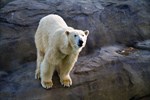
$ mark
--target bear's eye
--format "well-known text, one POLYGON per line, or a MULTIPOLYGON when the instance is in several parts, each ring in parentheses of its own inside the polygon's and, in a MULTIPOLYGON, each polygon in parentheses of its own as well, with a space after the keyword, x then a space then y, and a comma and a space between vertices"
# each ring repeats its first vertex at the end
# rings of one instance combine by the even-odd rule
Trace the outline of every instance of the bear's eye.
POLYGON ((83 37, 85 36, 83 35, 82 35, 83 37))
POLYGON ((74 37, 77 37, 77 35, 74 35, 74 37))

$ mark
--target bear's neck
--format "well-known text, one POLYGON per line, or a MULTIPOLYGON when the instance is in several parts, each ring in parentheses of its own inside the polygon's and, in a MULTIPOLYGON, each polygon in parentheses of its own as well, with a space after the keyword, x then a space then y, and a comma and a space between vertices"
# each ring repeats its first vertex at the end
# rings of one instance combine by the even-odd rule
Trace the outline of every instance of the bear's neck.
POLYGON ((74 50, 74 49, 71 45, 70 43, 69 43, 65 45, 60 48, 60 52, 63 54, 68 55, 73 54, 78 55, 80 53, 78 51, 74 50))

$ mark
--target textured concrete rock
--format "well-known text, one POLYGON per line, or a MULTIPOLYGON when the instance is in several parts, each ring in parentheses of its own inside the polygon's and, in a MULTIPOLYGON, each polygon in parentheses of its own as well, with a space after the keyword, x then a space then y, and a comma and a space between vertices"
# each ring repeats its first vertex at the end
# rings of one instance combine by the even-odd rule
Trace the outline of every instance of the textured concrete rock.
POLYGON ((135 44, 135 47, 140 49, 149 50, 150 50, 150 40, 144 40, 146 41, 139 42, 135 44))
POLYGON ((84 55, 94 51, 95 49, 105 45, 111 44, 120 43, 127 45, 134 45, 135 42, 143 40, 150 38, 150 10, 149 12, 150 6, 149 7, 150 2, 147 0, 93 0, 95 1, 87 0, 33 0, 27 1, 29 0, 1 0, 0 19, 0 56, 0 66, 2 66, 0 69, 10 71, 19 67, 15 67, 23 63, 28 61, 25 60, 28 58, 33 61, 35 58, 36 52, 34 44, 34 39, 33 37, 39 21, 42 17, 47 15, 53 13, 61 15, 70 26, 84 30, 89 29, 90 33, 87 43, 86 47, 82 53, 84 55))
POLYGON ((149 49, 150 29, 150 0, 1 0, 0 3, 0 100, 70 100, 150 100, 150 53, 149 49), (71 74, 73 81, 73 86, 69 88, 65 88, 61 86, 57 74, 54 75, 54 87, 50 90, 46 90, 41 87, 39 80, 35 80, 34 76, 36 53, 34 42, 34 34, 40 19, 51 13, 60 14, 69 25, 84 30, 88 29, 90 33, 86 47, 82 53, 85 56, 80 57, 71 74), (101 46, 116 44, 118 44, 136 47, 128 53, 129 48, 117 46, 103 47, 101 46), (119 52, 126 51, 127 55, 119 52), (145 43, 138 41, 142 41, 147 40, 145 43))
POLYGON ((87 56, 81 57, 75 66, 71 74, 73 81, 73 85, 69 88, 64 88, 60 83, 56 73, 53 78, 54 84, 53 88, 49 90, 45 90, 45 89, 41 87, 39 80, 35 80, 34 77, 35 63, 33 62, 27 63, 22 66, 23 68, 10 74, 9 76, 1 78, 0 85, 0 99, 3 100, 38 100, 75 100, 148 100, 150 97, 150 66, 149 68, 150 62, 150 51, 138 50, 127 56, 121 55, 115 52, 123 49, 123 47, 117 46, 113 46, 109 47, 105 47, 100 50, 95 51, 95 53, 87 56))

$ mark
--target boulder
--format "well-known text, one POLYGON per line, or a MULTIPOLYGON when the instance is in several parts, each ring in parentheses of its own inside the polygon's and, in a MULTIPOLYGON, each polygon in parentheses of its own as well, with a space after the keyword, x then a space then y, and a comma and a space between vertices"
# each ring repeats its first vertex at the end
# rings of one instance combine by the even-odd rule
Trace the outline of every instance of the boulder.
POLYGON ((73 70, 71 76, 73 81, 73 85, 68 88, 64 87, 60 84, 58 75, 54 73, 53 79, 54 85, 51 89, 47 90, 41 87, 40 80, 35 80, 34 78, 35 62, 29 62, 19 67, 24 67, 19 70, 15 71, 7 76, 3 76, 0 80, 0 100, 61 100, 116 100, 149 100, 150 98, 150 66, 149 68, 150 62, 150 51, 142 50, 137 50, 126 56, 118 53, 117 52, 126 48, 119 46, 110 46, 108 47, 104 47, 100 50, 96 50, 95 53, 91 54, 87 56, 80 57, 73 70))
POLYGON ((0 62, 1 70, 11 71, 19 68, 17 66, 29 61, 35 61, 36 57, 36 51, 34 41, 34 35, 40 19, 45 16, 52 13, 57 14, 63 17, 67 23, 69 25, 75 28, 78 28, 84 30, 88 29, 90 32, 88 39, 86 48, 83 51, 81 55, 86 55, 92 52, 97 48, 100 48, 101 46, 119 43, 130 46, 134 45, 137 41, 141 41, 150 38, 150 25, 149 10, 150 8, 148 0, 93 0, 95 1, 87 0, 33 0, 27 1, 29 0, 2 0, 0 8, 0 48, 0 62))
POLYGON ((150 47, 149 43, 150 37, 150 0, 29 0, 1 0, 0 3, 0 100, 150 100, 150 53, 149 49, 150 47), (34 35, 40 19, 45 16, 52 13, 57 14, 63 17, 69 26, 84 30, 88 29, 90 32, 86 46, 82 52, 80 57, 72 71, 71 76, 73 80, 73 85, 69 88, 65 88, 60 84, 58 76, 56 72, 53 77, 54 85, 52 89, 48 90, 43 89, 39 80, 34 80, 34 74, 36 63, 36 50, 34 42, 34 35))
POLYGON ((135 44, 135 47, 139 49, 150 50, 150 40, 144 40, 146 41, 139 42, 135 44))

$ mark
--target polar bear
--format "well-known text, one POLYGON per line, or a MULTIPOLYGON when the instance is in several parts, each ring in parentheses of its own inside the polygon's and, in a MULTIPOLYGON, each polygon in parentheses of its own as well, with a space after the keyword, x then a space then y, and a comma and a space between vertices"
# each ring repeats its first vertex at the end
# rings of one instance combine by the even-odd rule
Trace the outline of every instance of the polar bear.
POLYGON ((74 65, 77 60, 79 54, 83 47, 85 46, 89 32, 88 30, 84 31, 76 29, 73 28, 68 26, 63 19, 59 16, 54 14, 51 14, 44 17, 40 20, 39 25, 36 32, 35 37, 35 42, 37 50, 37 65, 35 73, 35 78, 37 79, 41 78, 41 84, 43 87, 44 88, 48 89, 52 87, 53 85, 52 79, 53 73, 56 70, 58 72, 60 79, 61 84, 65 86, 65 87, 69 87, 72 85, 72 81, 70 76, 70 72, 72 69, 74 65))

